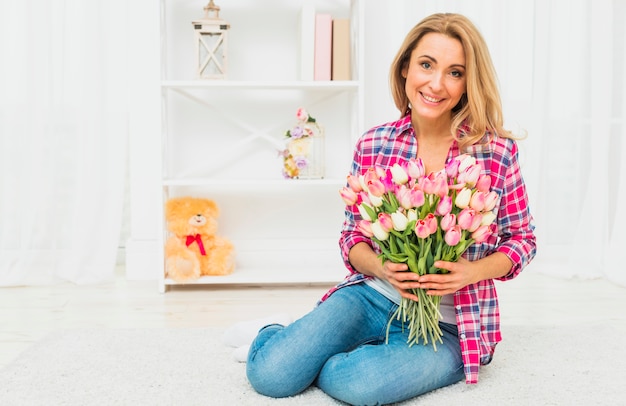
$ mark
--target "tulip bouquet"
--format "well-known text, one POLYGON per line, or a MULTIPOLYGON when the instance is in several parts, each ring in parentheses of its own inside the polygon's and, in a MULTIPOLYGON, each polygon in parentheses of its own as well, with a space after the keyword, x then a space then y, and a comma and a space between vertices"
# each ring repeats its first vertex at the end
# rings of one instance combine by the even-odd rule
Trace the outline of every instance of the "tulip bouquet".
MULTIPOLYGON (((410 271, 423 275, 429 273, 444 273, 448 271, 434 267, 434 263, 439 260, 455 262, 471 244, 484 242, 495 230, 495 208, 498 198, 497 192, 490 191, 491 179, 489 175, 481 174, 481 167, 472 156, 465 154, 454 158, 446 166, 445 171, 426 175, 423 163, 419 158, 395 164, 388 170, 378 167, 369 168, 363 175, 347 175, 347 185, 340 192, 342 198, 348 206, 356 206, 361 218, 357 223, 357 229, 364 235, 372 239, 380 247, 380 260, 407 264, 410 271)), ((424 289, 412 289, 419 301, 403 298, 394 316, 409 328, 409 345, 417 344, 421 338, 426 345, 430 340, 436 351, 436 341, 442 342, 442 333, 438 323, 441 316, 439 309, 441 296, 429 296, 424 289)))

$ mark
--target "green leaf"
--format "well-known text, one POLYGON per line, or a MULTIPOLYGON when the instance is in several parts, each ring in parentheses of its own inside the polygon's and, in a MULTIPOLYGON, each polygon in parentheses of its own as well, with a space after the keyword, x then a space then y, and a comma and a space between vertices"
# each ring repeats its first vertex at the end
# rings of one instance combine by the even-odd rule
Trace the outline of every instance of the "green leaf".
POLYGON ((406 250, 405 245, 402 239, 397 239, 396 241, 400 252, 404 253, 406 250))
POLYGON ((378 217, 375 211, 369 205, 365 204, 363 204, 362 207, 364 208, 371 220, 371 221, 375 221, 377 218, 378 217))
POLYGON ((389 193, 389 200, 392 207, 393 213, 395 213, 398 209, 400 206, 399 202, 398 202, 397 198, 394 193, 389 193))
POLYGON ((398 253, 398 249, 396 243, 396 238, 394 238, 394 235, 390 234, 388 239, 389 243, 389 249, 393 255, 398 253))
POLYGON ((404 236, 407 236, 413 233, 414 233, 414 231, 415 225, 417 221, 416 220, 412 220, 407 223, 407 226, 403 233, 404 236))

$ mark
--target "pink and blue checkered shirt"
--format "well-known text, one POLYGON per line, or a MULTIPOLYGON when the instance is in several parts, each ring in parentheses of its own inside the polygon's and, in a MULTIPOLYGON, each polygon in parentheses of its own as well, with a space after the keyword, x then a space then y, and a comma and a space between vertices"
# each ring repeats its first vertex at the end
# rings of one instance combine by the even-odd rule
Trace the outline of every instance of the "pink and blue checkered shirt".
MULTIPOLYGON (((536 241, 533 233, 534 227, 528 205, 527 195, 519 165, 517 145, 514 140, 493 136, 488 143, 474 146, 465 152, 473 155, 483 168, 482 172, 491 176, 493 190, 499 194, 500 202, 497 212, 497 231, 483 243, 471 245, 463 256, 469 260, 476 260, 495 252, 501 252, 507 255, 514 264, 510 272, 499 280, 514 279, 536 254, 536 241)), ((501 341, 498 300, 493 280, 489 279, 465 287, 454 294, 455 312, 467 384, 477 383, 480 364, 485 365, 491 361, 497 343, 501 341)), ((417 153, 417 142, 409 114, 400 120, 372 128, 358 140, 351 169, 351 174, 362 174, 372 166, 390 167, 395 163, 415 157, 417 153)), ((350 272, 344 281, 330 290, 320 301, 323 301, 338 289, 364 281, 370 277, 359 273, 349 264, 348 253, 355 244, 365 241, 377 251, 376 245, 356 229, 356 221, 361 219, 357 209, 347 208, 339 244, 345 265, 350 272)), ((448 154, 448 160, 461 154, 455 141, 448 154)))

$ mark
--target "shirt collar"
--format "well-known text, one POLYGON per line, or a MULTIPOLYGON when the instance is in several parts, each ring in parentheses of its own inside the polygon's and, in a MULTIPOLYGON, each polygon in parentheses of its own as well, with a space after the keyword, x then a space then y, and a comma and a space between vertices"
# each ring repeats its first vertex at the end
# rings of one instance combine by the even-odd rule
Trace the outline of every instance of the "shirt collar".
POLYGON ((397 134, 397 136, 408 135, 414 135, 414 130, 412 124, 411 117, 410 113, 409 113, 402 118, 396 122, 397 134))

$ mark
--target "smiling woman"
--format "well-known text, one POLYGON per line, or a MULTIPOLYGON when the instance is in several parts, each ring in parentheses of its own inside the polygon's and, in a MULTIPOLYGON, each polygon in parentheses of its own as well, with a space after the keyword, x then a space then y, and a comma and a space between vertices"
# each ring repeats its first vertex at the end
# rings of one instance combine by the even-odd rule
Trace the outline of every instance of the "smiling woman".
MULTIPOLYGON (((517 143, 503 127, 501 108, 494 72, 485 42, 472 22, 460 14, 434 14, 422 20, 408 33, 391 67, 392 92, 400 115, 399 120, 373 127, 357 140, 348 181, 350 186, 343 193, 347 205, 339 245, 349 275, 323 297, 319 306, 289 326, 269 325, 262 329, 252 344, 248 356, 247 375, 251 384, 259 393, 274 397, 292 396, 314 383, 330 396, 351 404, 386 404, 403 401, 462 380, 470 384, 478 383, 479 366, 491 362, 497 342, 501 341, 498 303, 494 280, 514 279, 534 257, 536 246, 526 192, 518 161, 517 143), (437 222, 429 211, 442 197, 430 190, 440 173, 463 178, 459 185, 444 181, 437 190, 473 188, 481 177, 485 194, 489 187, 498 197, 484 215, 496 224, 484 232, 457 261, 429 251, 425 229, 436 233, 437 222), (417 300, 419 295, 439 296, 441 312, 418 315, 409 320, 392 316, 409 300, 417 300), (421 339, 414 341, 413 328, 404 328, 404 323, 419 319, 433 319, 441 339, 436 347, 421 339), (407 208, 381 197, 393 195, 400 187, 430 195, 407 208), (397 213, 410 219, 418 241, 406 240, 391 215, 397 213), (407 171, 416 160, 420 176, 398 176, 398 167, 407 171), (403 243, 378 243, 393 234, 403 243), (430 260, 432 264, 426 274, 416 264, 430 260), (484 92, 476 91, 479 83, 486 86, 484 92), (391 212, 375 212, 380 206, 391 212), (472 165, 460 164, 472 160, 472 165)), ((470 212, 446 219, 449 227, 464 227, 476 231, 483 220, 467 222, 464 218, 477 219, 485 201, 478 207, 474 195, 454 200, 457 206, 470 204, 470 212)))

